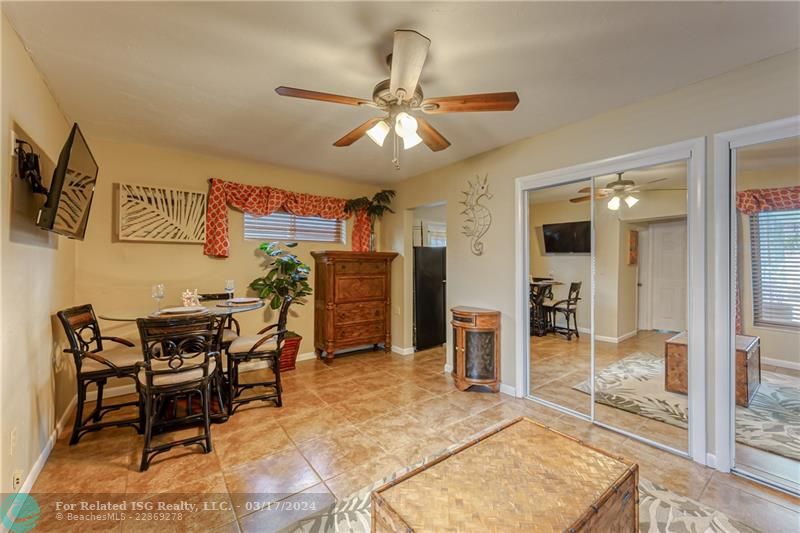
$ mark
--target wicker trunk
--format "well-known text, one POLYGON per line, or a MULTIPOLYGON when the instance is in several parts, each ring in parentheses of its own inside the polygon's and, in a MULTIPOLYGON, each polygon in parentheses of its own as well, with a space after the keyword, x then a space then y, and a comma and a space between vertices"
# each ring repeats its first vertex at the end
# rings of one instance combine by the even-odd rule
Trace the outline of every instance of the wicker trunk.
POLYGON ((447 454, 388 483, 372 492, 372 528, 373 532, 388 531, 426 532, 453 531, 561 531, 638 532, 638 466, 525 418, 519 418, 468 443, 447 454))

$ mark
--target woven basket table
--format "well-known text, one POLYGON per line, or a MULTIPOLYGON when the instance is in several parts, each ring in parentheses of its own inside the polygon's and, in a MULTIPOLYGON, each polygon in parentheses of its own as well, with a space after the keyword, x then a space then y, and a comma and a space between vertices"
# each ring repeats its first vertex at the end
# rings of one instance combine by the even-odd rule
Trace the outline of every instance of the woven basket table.
POLYGON ((440 532, 447 531, 563 531, 638 532, 638 466, 526 418, 519 418, 489 432, 426 464, 376 489, 372 494, 372 531, 440 532))

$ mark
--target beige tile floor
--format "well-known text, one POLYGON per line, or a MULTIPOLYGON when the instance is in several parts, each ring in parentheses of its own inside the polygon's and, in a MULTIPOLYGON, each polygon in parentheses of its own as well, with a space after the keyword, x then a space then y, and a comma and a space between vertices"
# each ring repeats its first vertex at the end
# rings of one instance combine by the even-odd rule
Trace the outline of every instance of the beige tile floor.
POLYGON ((766 531, 795 531, 800 517, 800 503, 782 494, 729 475, 719 473, 561 413, 501 394, 456 391, 449 376, 442 373, 444 354, 440 348, 405 357, 376 353, 343 356, 328 364, 317 361, 299 362, 297 370, 285 374, 284 407, 279 409, 263 404, 253 404, 212 429, 214 452, 202 455, 196 447, 178 448, 157 458, 147 472, 137 472, 143 439, 130 428, 109 429, 84 437, 76 447, 68 446, 68 432, 60 437, 33 490, 43 510, 39 530, 166 531, 272 531, 283 527, 425 455, 463 439, 497 422, 525 415, 640 463, 641 475, 766 531), (180 521, 164 521, 153 515, 149 521, 114 521, 115 517, 79 523, 56 519, 56 503, 80 501, 174 503, 187 502, 196 504, 196 512, 184 512, 180 521), (278 502, 264 508, 254 510, 254 502, 278 502))

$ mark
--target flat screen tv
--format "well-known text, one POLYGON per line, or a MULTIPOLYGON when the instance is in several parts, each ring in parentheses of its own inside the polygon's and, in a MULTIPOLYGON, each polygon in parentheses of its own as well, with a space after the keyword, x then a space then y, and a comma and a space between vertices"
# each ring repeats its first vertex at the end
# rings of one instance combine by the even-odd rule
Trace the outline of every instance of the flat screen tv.
POLYGON ((550 254, 587 254, 591 252, 591 228, 590 221, 579 221, 575 222, 552 224, 546 224, 542 225, 545 249, 545 253, 550 254))
POLYGON ((75 123, 67 140, 61 151, 48 193, 46 203, 39 211, 36 224, 40 227, 73 239, 83 240, 91 206, 98 172, 98 166, 77 123, 75 123))

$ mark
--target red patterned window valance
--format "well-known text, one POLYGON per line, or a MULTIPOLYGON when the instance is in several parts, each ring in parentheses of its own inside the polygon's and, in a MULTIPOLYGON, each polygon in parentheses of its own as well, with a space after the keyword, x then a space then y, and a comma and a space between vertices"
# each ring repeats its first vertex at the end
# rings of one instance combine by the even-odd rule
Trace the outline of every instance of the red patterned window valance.
MULTIPOLYGON (((222 257, 228 257, 230 248, 227 207, 231 207, 256 216, 266 216, 280 209, 299 216, 316 216, 321 218, 343 220, 349 218, 344 209, 345 199, 292 192, 272 187, 242 184, 216 179, 211 179, 206 218, 206 238, 204 246, 204 255, 222 257)), ((352 250, 357 251, 367 251, 369 246, 370 224, 367 214, 363 211, 355 217, 352 234, 352 250)))
POLYGON ((761 189, 750 189, 737 192, 737 210, 742 213, 747 215, 751 215, 767 211, 773 211, 789 209, 800 209, 800 186, 785 187, 761 189))

